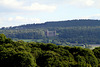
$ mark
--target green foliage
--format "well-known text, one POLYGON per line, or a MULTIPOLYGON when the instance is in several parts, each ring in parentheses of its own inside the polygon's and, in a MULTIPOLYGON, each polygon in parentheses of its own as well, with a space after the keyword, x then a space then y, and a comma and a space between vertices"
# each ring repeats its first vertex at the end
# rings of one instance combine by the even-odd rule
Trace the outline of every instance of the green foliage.
POLYGON ((98 48, 93 49, 94 54, 98 60, 99 65, 97 66, 100 67, 100 47, 96 47, 98 48))
POLYGON ((60 55, 56 53, 53 51, 48 51, 44 52, 38 59, 37 57, 37 61, 36 59, 38 65, 41 67, 58 67, 56 66, 60 67, 59 64, 60 66, 59 61, 61 63, 59 60, 60 55), (56 64, 55 65, 55 63, 56 63, 56 64))
POLYGON ((54 44, 49 43, 49 44, 42 43, 30 42, 30 43, 22 41, 18 41, 14 42, 15 41, 10 40, 3 35, 1 36, 4 38, 1 38, 2 43, 0 45, 0 67, 96 67, 100 66, 100 62, 98 66, 98 62, 97 58, 100 59, 99 55, 100 49, 100 48, 95 48, 93 51, 89 49, 85 49, 80 47, 76 47, 62 46, 58 46, 54 44), (8 41, 6 42, 7 38, 9 41, 8 43, 8 41), (2 40, 4 39, 5 41, 2 40))
POLYGON ((74 47, 69 50, 73 55, 74 57, 77 62, 80 62, 80 65, 82 62, 82 64, 86 63, 84 64, 89 64, 93 67, 97 67, 98 65, 98 61, 96 57, 95 57, 93 52, 92 51, 88 49, 84 49, 79 47, 74 47))
POLYGON ((100 47, 96 47, 98 48, 93 49, 93 51, 96 57, 99 58, 100 58, 100 47))
POLYGON ((75 43, 76 43, 76 40, 79 44, 80 43, 86 44, 84 43, 93 44, 100 44, 100 34, 99 36, 100 30, 100 20, 71 20, 69 21, 64 21, 52 22, 48 22, 41 24, 31 24, 14 27, 6 28, 2 28, 0 29, 0 33, 4 33, 7 37, 14 39, 14 40, 23 39, 26 41, 30 42, 31 41, 39 42, 48 43, 53 43, 59 45, 71 45, 66 42, 75 43), (47 37, 45 33, 46 30, 56 31, 57 32, 57 36, 51 37, 47 37))
POLYGON ((6 40, 6 36, 4 34, 0 34, 0 44, 6 43, 5 42, 6 40))
POLYGON ((15 66, 18 67, 35 67, 36 66, 35 59, 32 55, 33 54, 31 54, 27 52, 18 52, 18 53, 14 55, 15 60, 14 58, 15 64, 15 66))

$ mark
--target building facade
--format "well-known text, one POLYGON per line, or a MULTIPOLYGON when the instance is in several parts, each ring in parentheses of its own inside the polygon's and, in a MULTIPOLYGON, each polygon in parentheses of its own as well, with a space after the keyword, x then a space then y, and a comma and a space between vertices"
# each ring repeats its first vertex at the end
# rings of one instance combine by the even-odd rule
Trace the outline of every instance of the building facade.
POLYGON ((48 29, 45 33, 47 34, 45 35, 49 37, 56 36, 56 31, 48 31, 48 29))

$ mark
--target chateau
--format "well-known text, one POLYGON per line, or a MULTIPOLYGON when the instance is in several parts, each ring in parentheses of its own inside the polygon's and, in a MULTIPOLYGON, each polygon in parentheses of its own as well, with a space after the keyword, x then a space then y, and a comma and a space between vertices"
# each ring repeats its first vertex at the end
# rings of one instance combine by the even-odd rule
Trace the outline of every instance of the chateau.
POLYGON ((45 32, 46 36, 51 37, 52 36, 56 36, 56 31, 48 31, 48 30, 45 32))

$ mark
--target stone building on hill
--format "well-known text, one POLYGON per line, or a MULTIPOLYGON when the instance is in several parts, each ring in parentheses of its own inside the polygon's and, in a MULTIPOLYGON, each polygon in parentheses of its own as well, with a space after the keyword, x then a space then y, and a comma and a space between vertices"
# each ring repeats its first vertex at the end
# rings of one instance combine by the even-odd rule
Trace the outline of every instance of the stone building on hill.
POLYGON ((47 37, 48 36, 49 37, 56 36, 56 31, 48 31, 48 29, 45 33, 47 37))

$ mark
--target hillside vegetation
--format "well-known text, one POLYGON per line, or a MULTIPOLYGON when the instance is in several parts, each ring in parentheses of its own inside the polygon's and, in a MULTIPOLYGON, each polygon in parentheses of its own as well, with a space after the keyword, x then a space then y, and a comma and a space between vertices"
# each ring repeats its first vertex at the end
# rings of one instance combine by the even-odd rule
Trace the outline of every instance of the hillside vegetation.
POLYGON ((31 42, 17 41, 13 41, 9 38, 5 38, 7 37, 3 34, 0 34, 0 67, 98 67, 98 64, 100 67, 100 47, 93 49, 95 50, 85 49, 80 47, 76 47, 62 46, 58 46, 54 44, 50 44, 49 42, 49 44, 41 43, 31 42))
POLYGON ((51 22, 47 22, 40 24, 30 24, 18 26, 5 28, 3 28, 5 27, 1 28, 0 33, 2 33, 6 35, 8 37, 14 39, 32 39, 36 42, 38 42, 39 39, 43 39, 39 42, 48 43, 53 43, 58 45, 65 44, 67 43, 65 42, 75 43, 77 42, 83 44, 81 43, 86 44, 84 43, 93 44, 100 44, 100 20, 69 20, 67 21, 59 21, 51 22), (49 31, 56 31, 56 36, 49 37, 44 33, 48 30, 49 31))

